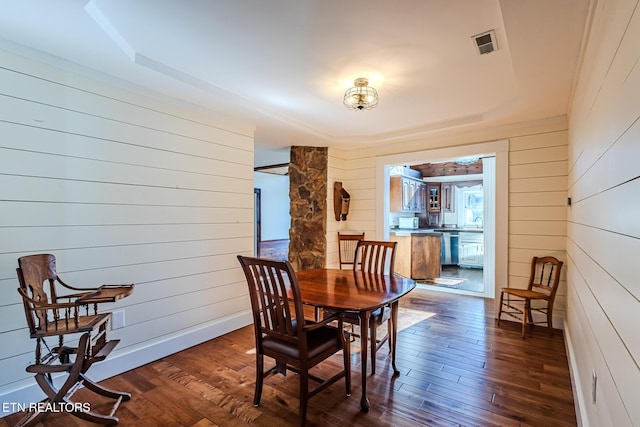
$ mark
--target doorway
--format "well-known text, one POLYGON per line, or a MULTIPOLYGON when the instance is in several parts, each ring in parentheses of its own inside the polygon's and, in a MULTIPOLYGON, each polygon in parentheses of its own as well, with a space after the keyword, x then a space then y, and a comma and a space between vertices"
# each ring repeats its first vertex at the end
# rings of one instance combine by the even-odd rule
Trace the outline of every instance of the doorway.
MULTIPOLYGON (((484 234, 483 243, 484 255, 483 276, 484 292, 482 296, 488 298, 496 298, 496 283, 507 283, 507 252, 508 184, 508 140, 494 142, 408 153, 379 157, 376 161, 376 234, 388 241, 390 229, 389 216, 390 167, 398 165, 412 165, 424 163, 442 163, 465 157, 474 157, 491 158, 483 169, 483 197, 484 215, 483 222, 484 234), (495 224, 500 224, 499 229, 495 224)), ((468 292, 452 289, 437 288, 441 291, 460 293, 468 292)))

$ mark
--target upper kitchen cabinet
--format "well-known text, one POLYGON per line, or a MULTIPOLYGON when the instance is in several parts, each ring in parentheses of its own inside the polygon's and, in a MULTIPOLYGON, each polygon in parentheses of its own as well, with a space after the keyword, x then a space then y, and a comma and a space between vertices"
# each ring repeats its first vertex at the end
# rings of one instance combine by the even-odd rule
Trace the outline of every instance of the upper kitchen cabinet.
POLYGON ((446 213, 450 213, 455 212, 455 195, 454 197, 455 185, 452 183, 442 183, 441 190, 441 204, 442 212, 446 213))
POLYGON ((390 210, 393 212, 424 212, 426 209, 427 192, 425 183, 419 179, 406 176, 390 176, 390 210))
POLYGON ((428 200, 427 211, 430 213, 437 213, 441 212, 441 201, 442 203, 441 194, 441 183, 435 183, 426 183, 428 200))

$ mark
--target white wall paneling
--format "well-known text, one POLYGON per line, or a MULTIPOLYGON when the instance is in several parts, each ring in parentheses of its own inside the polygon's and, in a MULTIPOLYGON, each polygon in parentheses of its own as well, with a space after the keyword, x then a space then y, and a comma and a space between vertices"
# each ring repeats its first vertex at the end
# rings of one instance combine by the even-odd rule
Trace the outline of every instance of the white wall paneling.
POLYGON ((637 403, 640 392, 640 339, 636 329, 640 319, 640 297, 635 256, 640 249, 640 229, 637 216, 640 206, 640 183, 637 162, 640 151, 640 13, 638 0, 598 0, 571 109, 568 191, 573 203, 568 210, 567 251, 569 270, 567 277, 568 310, 567 317, 567 335, 570 340, 570 358, 580 416, 584 425, 640 426, 640 407, 637 403), (592 401, 592 372, 597 373, 596 402, 592 401))
POLYGON ((6 291, 0 305, 0 337, 6 345, 0 349, 0 395, 3 401, 36 401, 42 399, 25 367, 33 358, 34 343, 29 339, 15 272, 18 257, 33 253, 53 253, 57 258, 58 273, 72 285, 95 286, 104 283, 136 283, 134 295, 105 308, 126 310, 126 327, 111 332, 111 336, 122 340, 110 358, 93 369, 104 378, 247 324, 251 322, 245 281, 235 255, 253 253, 253 128, 215 114, 170 104, 6 52, 0 52, 0 177, 0 287, 6 291))

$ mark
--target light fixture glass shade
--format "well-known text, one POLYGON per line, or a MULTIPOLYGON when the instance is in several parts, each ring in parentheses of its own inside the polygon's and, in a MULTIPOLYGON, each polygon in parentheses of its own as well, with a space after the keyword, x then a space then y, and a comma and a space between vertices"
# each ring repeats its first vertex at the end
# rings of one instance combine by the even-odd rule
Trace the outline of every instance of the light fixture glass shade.
POLYGON ((455 163, 461 165, 465 165, 463 166, 469 165, 478 161, 479 159, 479 157, 468 157, 466 158, 462 158, 455 160, 455 163))
POLYGON ((345 92, 343 102, 345 107, 351 110, 369 110, 377 106, 379 99, 377 91, 373 88, 368 86, 368 80, 365 78, 359 78, 354 81, 354 86, 345 92))

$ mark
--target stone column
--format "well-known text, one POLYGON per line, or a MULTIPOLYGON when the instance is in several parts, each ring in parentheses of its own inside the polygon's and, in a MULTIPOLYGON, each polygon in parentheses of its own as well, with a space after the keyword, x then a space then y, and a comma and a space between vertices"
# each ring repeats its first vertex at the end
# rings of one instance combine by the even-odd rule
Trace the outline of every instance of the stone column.
POLYGON ((290 239, 289 248, 289 259, 296 270, 302 270, 314 268, 321 268, 325 266, 327 209, 327 177, 328 149, 324 147, 312 147, 292 146, 290 153, 289 178, 290 182, 290 208, 291 224, 289 232, 290 239))

